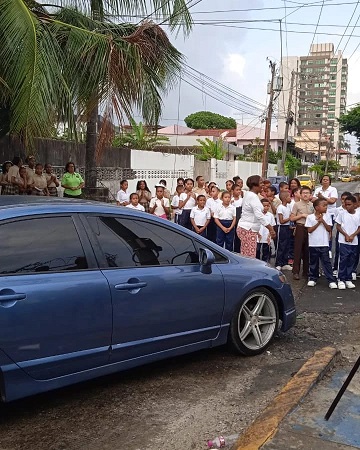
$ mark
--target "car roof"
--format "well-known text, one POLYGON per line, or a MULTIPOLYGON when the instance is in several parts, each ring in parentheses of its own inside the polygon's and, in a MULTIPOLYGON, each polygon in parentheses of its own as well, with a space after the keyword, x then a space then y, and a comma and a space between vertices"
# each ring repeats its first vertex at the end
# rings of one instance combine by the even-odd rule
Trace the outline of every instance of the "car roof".
MULTIPOLYGON (((54 213, 52 214, 68 212, 66 213, 97 212, 112 214, 116 211, 118 213, 125 210, 124 208, 120 208, 114 204, 105 203, 96 201, 72 199, 53 197, 22 196, 18 195, 12 196, 8 196, 0 195, 0 219, 4 219, 14 217, 54 213)), ((126 215, 134 215, 145 214, 138 211, 126 208, 126 215)))

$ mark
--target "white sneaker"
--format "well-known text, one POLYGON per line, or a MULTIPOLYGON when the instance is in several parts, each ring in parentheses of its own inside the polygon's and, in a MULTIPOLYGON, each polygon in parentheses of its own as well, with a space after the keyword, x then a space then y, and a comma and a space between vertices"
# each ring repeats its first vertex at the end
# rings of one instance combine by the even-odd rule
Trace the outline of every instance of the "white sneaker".
POLYGON ((346 286, 344 282, 343 281, 339 281, 338 284, 338 289, 342 290, 346 289, 346 286))
POLYGON ((307 284, 307 286, 312 287, 314 287, 316 284, 317 283, 313 280, 309 280, 307 284))
POLYGON ((337 289, 338 287, 336 283, 334 282, 330 282, 329 284, 329 288, 332 289, 337 289))
POLYGON ((351 289, 356 287, 351 281, 347 281, 345 282, 346 288, 350 288, 351 289))
POLYGON ((329 258, 332 259, 332 252, 330 249, 329 254, 329 258))
POLYGON ((292 267, 288 264, 283 266, 282 265, 282 270, 287 270, 291 271, 292 269, 292 267))
POLYGON ((352 281, 356 281, 357 277, 357 275, 354 271, 352 274, 352 281))
POLYGON ((282 270, 281 266, 276 266, 276 270, 281 271, 282 270))

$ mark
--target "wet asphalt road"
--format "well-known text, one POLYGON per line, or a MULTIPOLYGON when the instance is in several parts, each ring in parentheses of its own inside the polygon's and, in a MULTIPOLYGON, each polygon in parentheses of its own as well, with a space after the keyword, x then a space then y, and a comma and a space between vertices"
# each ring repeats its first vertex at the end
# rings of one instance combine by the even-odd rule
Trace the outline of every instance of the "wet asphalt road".
MULTIPOLYGON (((41 450, 116 449, 139 450, 199 450, 204 449, 206 440, 221 433, 229 435, 241 432, 276 394, 292 375, 315 350, 325 345, 334 345, 341 349, 344 355, 352 359, 359 354, 360 304, 360 279, 355 290, 330 291, 322 278, 314 289, 306 286, 306 280, 292 282, 299 315, 296 326, 288 332, 278 334, 268 352, 255 358, 243 358, 232 354, 225 348, 219 348, 169 360, 5 405, 0 406, 0 450, 36 449, 41 450)), ((345 189, 355 190, 359 183, 335 183, 341 193, 345 189)))

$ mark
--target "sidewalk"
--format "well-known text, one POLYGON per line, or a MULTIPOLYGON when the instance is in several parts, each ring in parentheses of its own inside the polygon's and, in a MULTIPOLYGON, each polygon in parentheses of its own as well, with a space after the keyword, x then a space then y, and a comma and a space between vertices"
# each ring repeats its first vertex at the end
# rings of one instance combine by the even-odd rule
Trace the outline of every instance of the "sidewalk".
POLYGON ((260 450, 286 450, 293 449, 316 450, 331 450, 336 449, 347 450, 360 448, 360 373, 356 374, 329 420, 325 421, 324 416, 351 369, 351 366, 346 369, 334 370, 316 386, 309 393, 303 402, 283 421, 274 437, 262 446, 260 450))

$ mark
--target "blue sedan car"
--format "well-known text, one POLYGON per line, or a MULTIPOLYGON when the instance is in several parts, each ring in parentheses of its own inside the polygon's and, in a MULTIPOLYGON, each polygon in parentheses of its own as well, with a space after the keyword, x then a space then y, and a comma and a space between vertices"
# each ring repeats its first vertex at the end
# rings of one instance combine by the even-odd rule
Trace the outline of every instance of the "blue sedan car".
POLYGON ((280 325, 285 332, 294 324, 296 313, 291 289, 282 273, 257 260, 240 257, 177 225, 148 214, 104 204, 82 201, 16 196, 0 196, 0 388, 3 401, 9 401, 169 357, 229 343, 240 354, 255 355, 265 351, 280 325))

